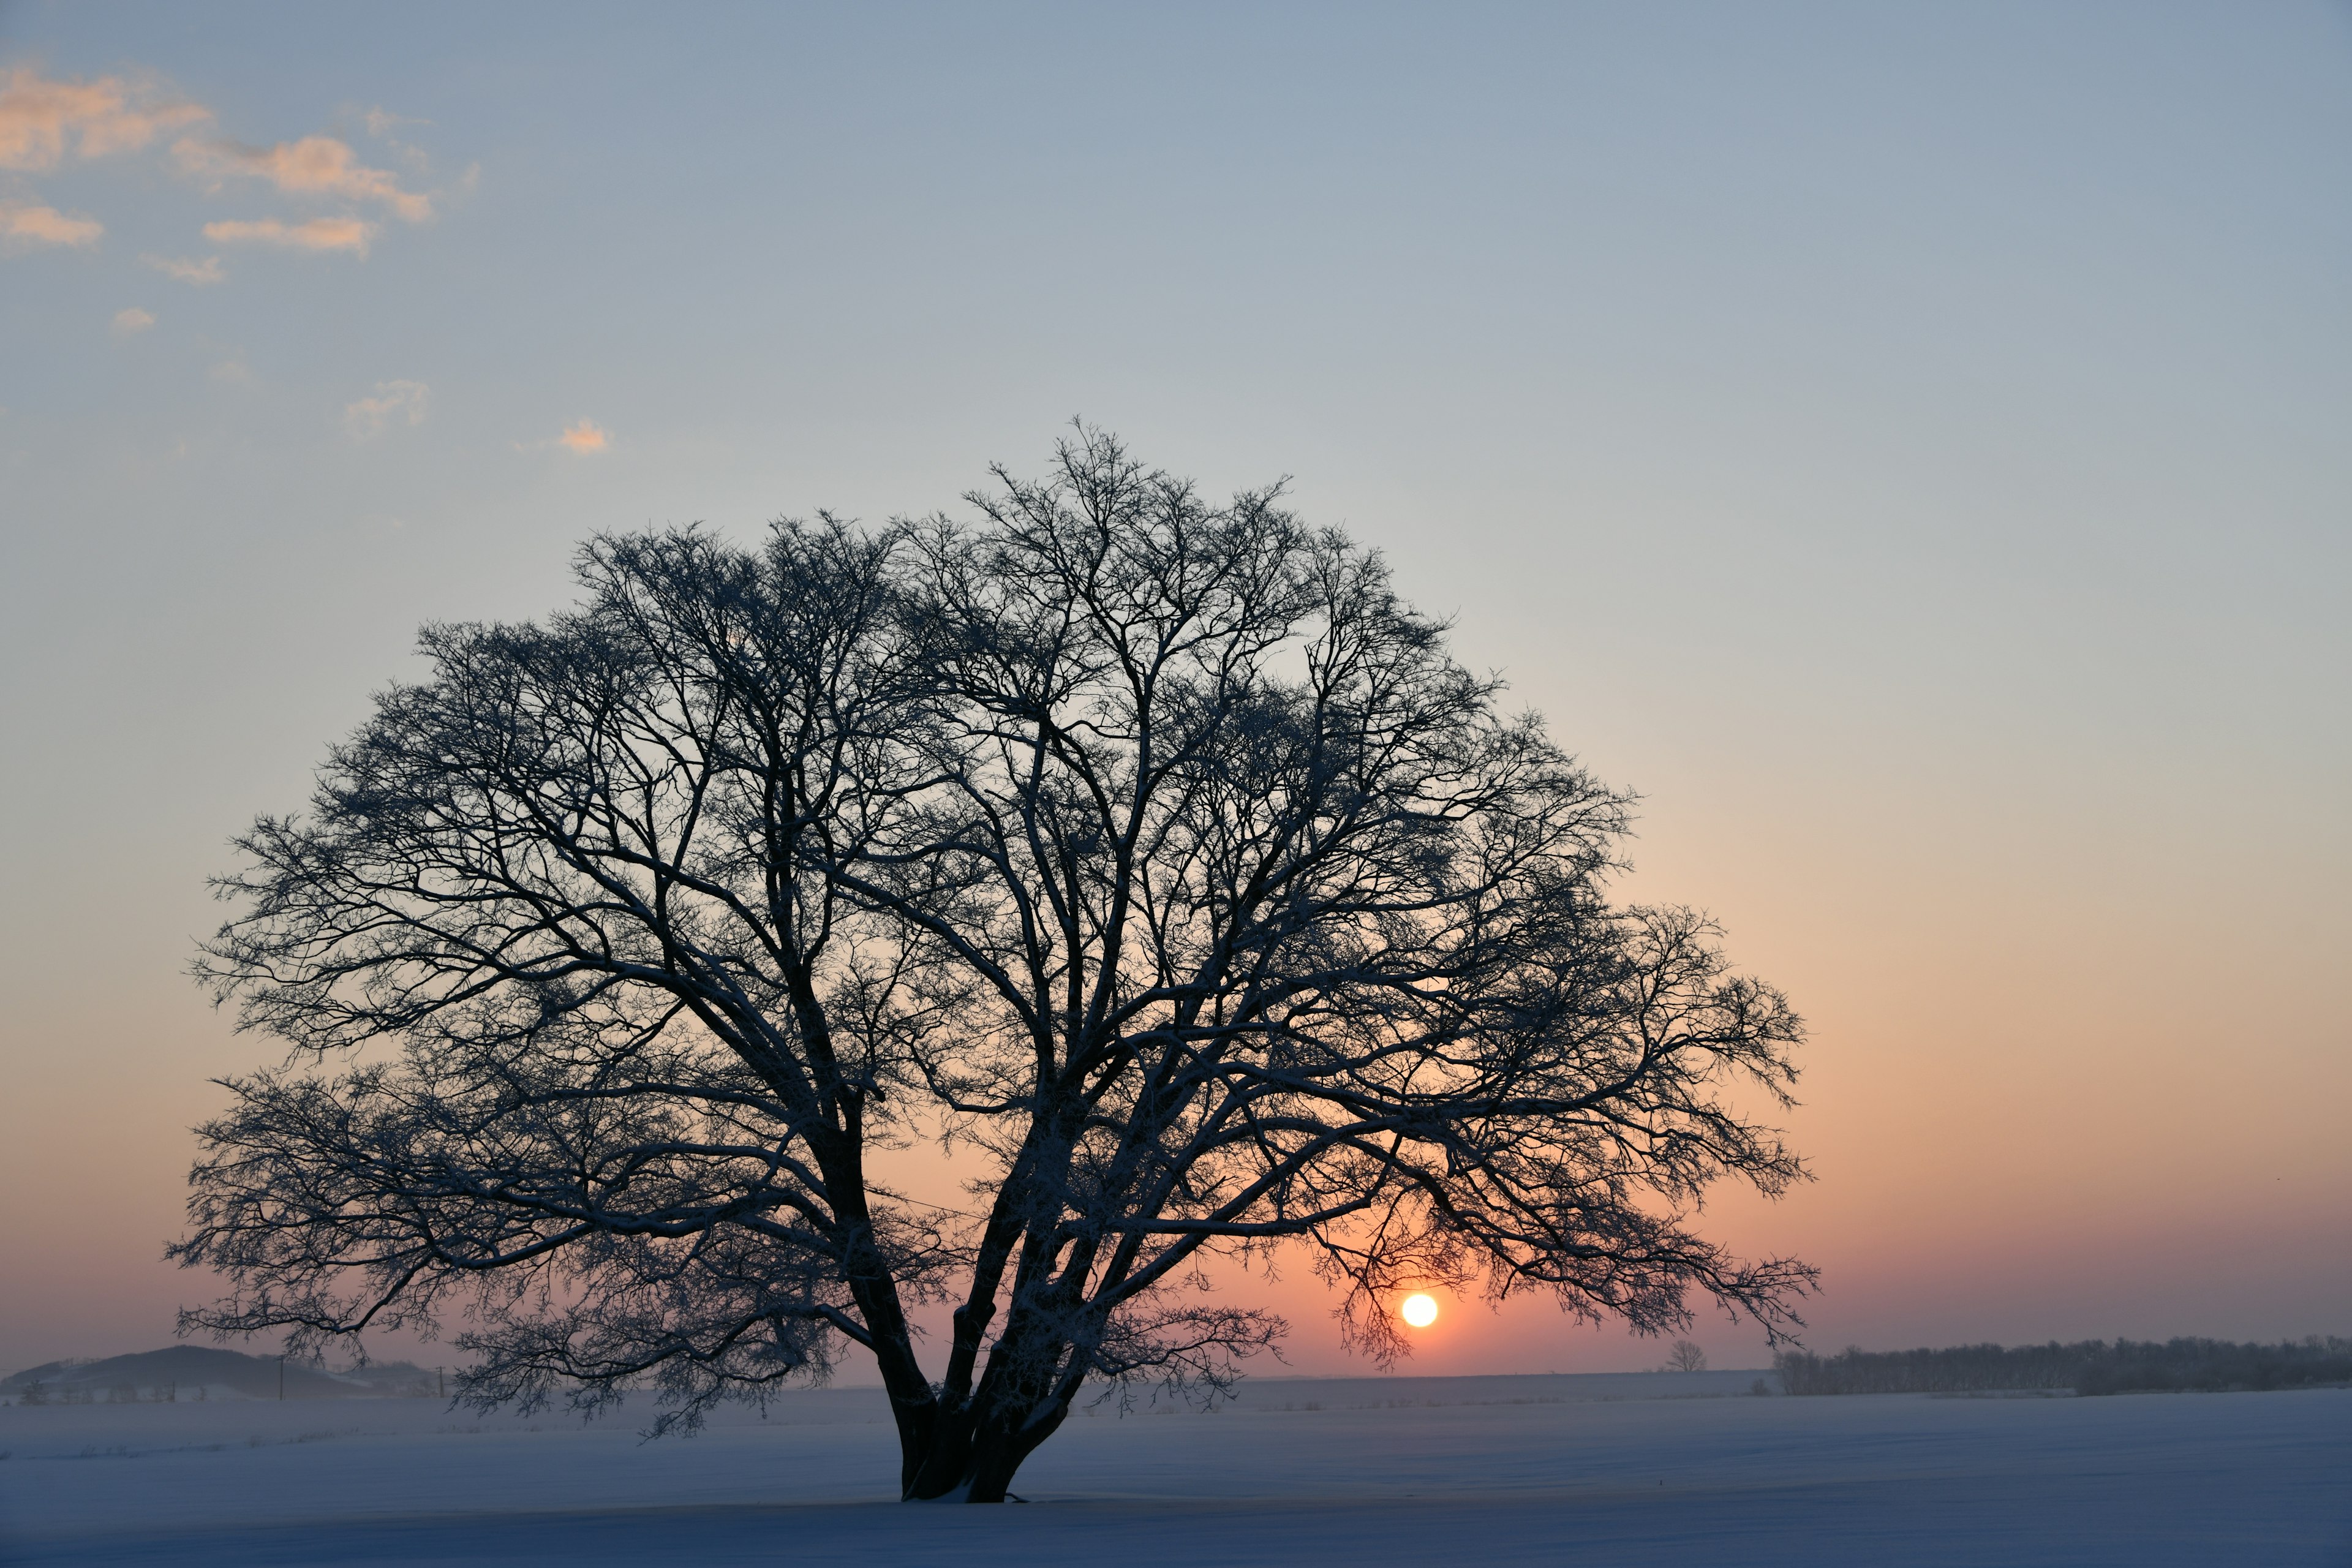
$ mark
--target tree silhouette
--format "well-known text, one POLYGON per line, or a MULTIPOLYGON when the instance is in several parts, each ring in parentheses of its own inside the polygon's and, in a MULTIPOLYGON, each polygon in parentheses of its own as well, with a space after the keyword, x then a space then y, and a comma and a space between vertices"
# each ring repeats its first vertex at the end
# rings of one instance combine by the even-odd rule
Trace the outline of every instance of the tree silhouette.
POLYGON ((1720 1097, 1736 1081, 1785 1105, 1801 1024, 1776 991, 1727 971, 1703 917, 1605 900, 1628 805, 1446 654, 1443 627, 1400 601, 1379 556, 1286 512, 1273 489, 1217 504, 1084 430, 1037 483, 999 471, 970 522, 778 524, 757 550, 693 529, 594 540, 580 552, 581 603, 541 625, 428 626, 426 679, 391 689, 324 764, 308 813, 257 822, 199 974, 291 1053, 282 1067, 231 1081, 233 1108, 205 1126, 180 1261, 223 1269, 235 1291, 184 1324, 228 1333, 286 1327, 294 1345, 467 1309, 465 1399, 596 1407, 650 1380, 672 1425, 827 1368, 848 1341, 878 1363, 900 1436, 904 1496, 993 1500, 1086 1390, 1144 1380, 1213 1393, 1285 1326, 1266 1312, 1203 1295, 1202 1263, 1299 1243, 1340 1292, 1343 1336, 1381 1362, 1404 1352, 1390 1308, 1405 1284, 1549 1293, 1570 1314, 1654 1331, 1687 1322, 1694 1289, 1781 1336, 1813 1271, 1792 1259, 1736 1260, 1682 1217, 1727 1173, 1775 1194, 1804 1174, 1797 1157, 1720 1097), (972 1196, 968 1209, 921 1204, 877 1180, 869 1156, 920 1140, 950 1152, 972 1196), (925 1365, 908 1310, 953 1304, 943 1361, 925 1365))

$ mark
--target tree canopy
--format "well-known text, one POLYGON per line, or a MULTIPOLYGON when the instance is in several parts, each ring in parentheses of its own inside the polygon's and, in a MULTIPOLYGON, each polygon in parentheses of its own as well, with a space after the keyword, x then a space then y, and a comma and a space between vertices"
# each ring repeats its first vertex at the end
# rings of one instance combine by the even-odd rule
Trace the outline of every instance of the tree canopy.
POLYGON ((992 1500, 1081 1396, 1139 1377, 1215 1389, 1285 1325, 1204 1289, 1203 1263, 1300 1247, 1339 1291, 1343 1334, 1379 1360, 1401 1353, 1394 1301, 1425 1285, 1547 1294, 1575 1317, 1678 1328, 1703 1296, 1783 1336, 1813 1271, 1793 1259, 1738 1260, 1691 1226, 1702 1194, 1727 1174, 1777 1194, 1805 1173, 1778 1135, 1731 1103, 1740 1085, 1785 1106, 1802 1026, 1779 992, 1729 970, 1703 916, 1608 900, 1629 806, 1447 652, 1444 626, 1400 600, 1380 555, 1286 511, 1277 487, 1216 502, 1083 429, 1038 481, 999 471, 962 521, 780 522, 753 548, 698 528, 596 538, 580 552, 578 604, 540 624, 427 626, 425 679, 391 689, 323 766, 307 811, 257 820, 220 889, 235 909, 197 964, 218 995, 289 1051, 280 1067, 229 1081, 231 1109, 205 1126, 181 1261, 221 1269, 234 1290, 185 1326, 323 1338, 461 1315, 467 1399, 598 1405, 651 1381, 673 1422, 826 1370, 849 1342, 878 1363, 899 1430, 904 1495, 992 1500), (873 1157, 917 1142, 947 1150, 971 1201, 946 1208, 890 1190, 873 1157), (936 1352, 909 1320, 932 1303, 953 1309, 936 1352))

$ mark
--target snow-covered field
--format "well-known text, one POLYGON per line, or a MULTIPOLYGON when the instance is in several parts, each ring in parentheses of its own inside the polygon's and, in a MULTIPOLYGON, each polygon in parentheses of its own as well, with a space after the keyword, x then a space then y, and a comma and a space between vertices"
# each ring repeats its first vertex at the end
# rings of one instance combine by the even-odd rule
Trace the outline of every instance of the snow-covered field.
POLYGON ((1237 1405, 1213 1412, 1075 1418, 1023 1471, 1016 1488, 1037 1506, 985 1510, 891 1502, 895 1450, 878 1390, 825 1389, 788 1395, 765 1419, 732 1412, 698 1438, 640 1444, 626 1415, 584 1429, 560 1417, 478 1419, 426 1399, 0 1408, 0 1562, 23 1564, 626 1563, 1174 1563, 1980 1564, 2352 1564, 2352 1391, 2035 1399, 1744 1397, 1753 1373, 1574 1377, 1253 1381, 1237 1405))

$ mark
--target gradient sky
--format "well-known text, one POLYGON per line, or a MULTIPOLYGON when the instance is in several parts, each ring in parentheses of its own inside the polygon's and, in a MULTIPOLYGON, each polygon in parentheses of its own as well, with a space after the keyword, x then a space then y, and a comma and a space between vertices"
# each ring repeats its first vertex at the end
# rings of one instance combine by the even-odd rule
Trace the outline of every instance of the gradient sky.
MULTIPOLYGON (((1500 670, 1601 774, 1645 796, 1630 893, 1712 908, 1741 962, 1787 989, 1815 1028, 1793 1134, 1821 1179, 1783 1203, 1717 1205, 1717 1235, 1821 1264, 1813 1344, 2352 1332, 2352 14, 2325 5, 830 7, 0 5, 0 646, 7 672, 0 922, 0 1366, 154 1347, 207 1281, 163 1266, 212 1076, 263 1061, 182 975, 230 834, 257 811, 299 805, 312 765, 410 658, 421 620, 541 615, 568 597, 567 552, 591 531, 701 519, 738 533, 823 506, 873 519, 948 506, 997 458, 1034 470, 1075 414, 1220 490, 1292 474, 1299 510, 1386 548, 1410 596, 1458 618, 1461 655, 1500 670)), ((1414 1371, 1605 1370, 1655 1363, 1654 1343, 1566 1328, 1549 1309, 1451 1303, 1414 1371)), ((1292 1370, 1344 1368, 1314 1289, 1295 1275, 1266 1294, 1293 1317, 1292 1370)), ((1697 1337, 1727 1365, 1761 1362, 1760 1335, 1707 1321, 1697 1337)))

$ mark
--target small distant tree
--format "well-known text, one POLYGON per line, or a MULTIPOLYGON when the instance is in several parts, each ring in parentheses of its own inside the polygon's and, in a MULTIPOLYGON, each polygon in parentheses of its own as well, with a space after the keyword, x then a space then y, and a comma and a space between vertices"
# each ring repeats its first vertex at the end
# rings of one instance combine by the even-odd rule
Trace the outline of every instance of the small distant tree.
POLYGON ((19 1404, 31 1406, 46 1406, 49 1402, 49 1394, 45 1380, 34 1380, 26 1385, 19 1397, 19 1404))
POLYGON ((1685 1339, 1679 1339, 1674 1342, 1669 1352, 1664 1370, 1682 1373, 1693 1373, 1704 1371, 1707 1368, 1707 1356, 1703 1348, 1694 1342, 1685 1339))
POLYGON ((425 679, 391 689, 323 767, 308 813, 258 821, 221 892, 237 906, 198 964, 218 995, 292 1052, 284 1068, 230 1081, 232 1109, 205 1126, 180 1261, 223 1270, 235 1293, 183 1324, 232 1334, 285 1327, 292 1347, 464 1308, 467 1402, 599 1405, 648 1378, 688 1426, 715 1401, 823 1374, 845 1342, 874 1355, 898 1428, 903 1496, 994 1501, 1086 1390, 1142 1380, 1213 1394, 1285 1327, 1267 1311, 1204 1297, 1203 1262, 1300 1243, 1342 1295, 1342 1333, 1381 1362, 1406 1352, 1391 1307, 1408 1283, 1547 1294, 1571 1314, 1653 1331, 1687 1323, 1696 1292, 1783 1337, 1814 1271, 1793 1259, 1738 1260, 1687 1224, 1708 1184, 1730 1176, 1776 1194, 1805 1174, 1795 1154, 1724 1097, 1738 1083, 1786 1104, 1801 1025, 1777 991, 1729 971, 1704 917, 1607 900, 1628 806, 1445 650, 1445 628, 1400 600, 1378 555, 1290 516, 1271 489, 1217 504, 1087 431, 1034 483, 1000 471, 969 522, 779 524, 757 549, 690 530, 593 540, 580 554, 581 604, 543 624, 428 627, 425 679), (872 1156, 919 1140, 952 1152, 969 1182, 962 1206, 919 1203, 877 1180, 872 1156), (926 1365, 908 1311, 952 1304, 942 1353, 926 1365))

